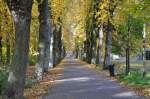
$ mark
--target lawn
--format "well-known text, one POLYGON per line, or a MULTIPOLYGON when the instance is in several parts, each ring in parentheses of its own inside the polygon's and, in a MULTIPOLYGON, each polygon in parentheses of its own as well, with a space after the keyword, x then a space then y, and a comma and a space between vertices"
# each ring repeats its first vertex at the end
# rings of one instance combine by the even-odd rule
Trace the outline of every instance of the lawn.
POLYGON ((127 75, 125 75, 123 74, 118 76, 119 80, 124 82, 128 84, 128 85, 135 86, 140 86, 138 87, 142 86, 140 87, 146 86, 150 86, 150 72, 147 72, 146 77, 143 78, 142 73, 143 72, 139 72, 135 71, 137 72, 131 72, 127 75))

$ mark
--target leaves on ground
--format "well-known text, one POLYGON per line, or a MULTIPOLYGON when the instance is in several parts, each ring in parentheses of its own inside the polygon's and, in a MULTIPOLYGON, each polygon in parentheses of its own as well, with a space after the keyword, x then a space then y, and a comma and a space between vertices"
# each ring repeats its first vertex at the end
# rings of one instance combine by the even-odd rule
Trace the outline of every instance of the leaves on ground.
MULTIPOLYGON (((63 61, 54 68, 49 70, 48 73, 44 74, 43 80, 39 81, 34 84, 33 85, 31 88, 26 88, 24 93, 25 99, 40 99, 43 95, 47 93, 53 85, 54 84, 54 80, 58 78, 63 71, 63 61)), ((35 68, 36 67, 29 67, 27 74, 27 77, 31 77, 33 75, 35 68)))

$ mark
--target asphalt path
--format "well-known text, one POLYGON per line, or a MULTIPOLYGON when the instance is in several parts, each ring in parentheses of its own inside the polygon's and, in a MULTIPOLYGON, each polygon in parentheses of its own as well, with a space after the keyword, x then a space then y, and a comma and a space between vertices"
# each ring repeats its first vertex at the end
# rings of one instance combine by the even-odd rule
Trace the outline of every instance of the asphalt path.
POLYGON ((142 96, 138 96, 135 92, 131 91, 128 89, 121 86, 120 84, 113 80, 106 79, 96 72, 95 70, 87 68, 85 64, 84 65, 79 62, 78 60, 72 59, 66 59, 64 63, 64 71, 62 75, 56 80, 55 81, 55 85, 51 88, 49 89, 48 94, 44 95, 42 99, 146 99, 146 98, 142 96))

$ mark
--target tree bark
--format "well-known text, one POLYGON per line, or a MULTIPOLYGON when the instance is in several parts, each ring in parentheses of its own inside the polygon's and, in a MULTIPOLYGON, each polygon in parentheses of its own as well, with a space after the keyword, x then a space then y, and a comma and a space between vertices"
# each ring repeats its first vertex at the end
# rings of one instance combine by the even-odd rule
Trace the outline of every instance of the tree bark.
POLYGON ((52 68, 53 66, 53 34, 51 34, 51 38, 50 49, 50 60, 49 67, 52 68))
POLYGON ((108 20, 107 31, 106 36, 106 40, 105 53, 104 64, 103 69, 107 69, 108 67, 111 63, 111 56, 110 58, 111 50, 112 36, 112 26, 109 19, 108 20))
POLYGON ((103 50, 102 52, 103 42, 103 26, 101 26, 99 31, 98 38, 99 42, 98 42, 97 55, 97 64, 102 64, 102 54, 103 50))
POLYGON ((0 36, 0 64, 4 63, 3 62, 3 58, 2 51, 2 36, 0 36))
POLYGON ((96 64, 96 49, 97 51, 96 46, 96 35, 97 33, 96 26, 95 26, 93 31, 91 35, 92 35, 91 38, 91 62, 92 64, 96 64))
POLYGON ((6 58, 7 56, 6 63, 6 64, 10 64, 10 38, 9 33, 7 33, 6 42, 6 56, 7 54, 6 58))
POLYGON ((90 65, 91 61, 91 46, 90 37, 88 33, 87 32, 88 37, 87 35, 87 44, 86 55, 87 53, 86 58, 86 63, 87 61, 90 65))
POLYGON ((127 76, 130 71, 130 48, 129 46, 126 50, 126 74, 127 76))
POLYGON ((53 33, 54 37, 53 46, 53 62, 55 67, 58 63, 59 63, 61 59, 60 60, 61 56, 61 48, 62 44, 61 39, 61 24, 60 23, 56 23, 55 25, 55 29, 53 33))
POLYGON ((48 68, 51 66, 49 66, 51 62, 50 61, 50 51, 51 37, 51 33, 50 22, 49 11, 48 0, 40 0, 38 1, 39 5, 38 3, 39 19, 40 26, 39 29, 39 50, 38 63, 36 65, 36 76, 37 80, 43 79, 42 78, 43 73, 48 71, 48 68))
POLYGON ((7 0, 7 3, 13 17, 15 26, 15 42, 14 55, 12 65, 11 64, 8 80, 8 84, 7 84, 3 99, 23 99, 23 94, 25 82, 26 72, 28 60, 29 44, 29 35, 30 31, 31 15, 32 4, 32 0, 18 0, 20 1, 12 0, 7 0))
POLYGON ((130 71, 130 23, 128 19, 128 29, 127 38, 127 42, 126 55, 126 74, 127 76, 130 71))
POLYGON ((64 43, 62 41, 61 52, 61 58, 63 59, 65 57, 65 53, 64 55, 65 51, 64 43))
POLYGON ((2 37, 1 34, 2 36, 1 29, 2 29, 1 26, 2 24, 0 22, 0 64, 2 64, 2 55, 3 57, 2 52, 2 37))
POLYGON ((61 56, 62 50, 62 28, 61 24, 59 24, 60 26, 58 33, 58 40, 57 38, 58 42, 58 46, 59 50, 58 55, 58 62, 60 62, 62 58, 61 56))

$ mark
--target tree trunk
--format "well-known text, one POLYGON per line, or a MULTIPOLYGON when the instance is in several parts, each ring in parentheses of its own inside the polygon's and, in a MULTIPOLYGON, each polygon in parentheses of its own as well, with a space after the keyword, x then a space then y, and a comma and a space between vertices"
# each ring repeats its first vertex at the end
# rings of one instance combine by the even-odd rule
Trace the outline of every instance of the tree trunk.
POLYGON ((27 67, 28 60, 29 44, 29 35, 30 31, 31 15, 32 4, 32 0, 23 0, 17 1, 7 0, 7 3, 11 12, 12 12, 13 17, 15 26, 15 42, 14 55, 12 65, 11 65, 8 79, 8 83, 6 87, 5 94, 3 98, 4 99, 23 99, 23 94, 25 82, 26 71, 27 67))
POLYGON ((2 27, 1 26, 2 24, 0 22, 0 64, 2 64, 2 32, 1 34, 2 30, 1 32, 2 27))
POLYGON ((4 63, 3 62, 3 58, 1 57, 3 57, 2 52, 2 36, 0 36, 0 64, 4 63))
POLYGON ((62 41, 61 52, 61 57, 62 59, 66 56, 64 54, 65 52, 64 43, 62 41))
POLYGON ((99 31, 98 38, 99 42, 98 43, 97 56, 97 64, 102 64, 102 54, 103 50, 102 52, 103 40, 103 27, 101 26, 99 31))
MULTIPOLYGON (((128 21, 128 35, 127 35, 127 48, 126 48, 126 75, 128 75, 128 73, 130 72, 130 26, 128 21)), ((128 20, 129 21, 129 20, 128 20)))
POLYGON ((96 37, 97 31, 95 27, 96 27, 95 25, 93 32, 92 31, 91 42, 91 62, 92 64, 96 64, 96 49, 97 51, 96 46, 96 37))
MULTIPOLYGON (((87 53, 86 58, 86 63, 87 61, 90 65, 91 61, 91 43, 89 39, 91 37, 88 36, 87 39, 87 44, 86 55, 87 53)), ((89 35, 90 34, 86 34, 88 35, 89 35)))
POLYGON ((61 55, 60 57, 61 53, 60 55, 61 51, 60 53, 61 49, 60 51, 61 45, 61 25, 58 23, 55 24, 55 29, 53 33, 54 37, 53 48, 53 62, 55 67, 59 62, 60 60, 61 55))
POLYGON ((57 54, 58 50, 57 45, 57 34, 58 36, 57 31, 57 25, 55 24, 54 26, 55 28, 53 32, 53 66, 55 67, 57 63, 57 54))
POLYGON ((38 63, 36 65, 36 76, 37 80, 43 79, 42 78, 43 73, 48 71, 49 66, 51 62, 50 61, 50 52, 51 34, 50 22, 49 17, 50 19, 49 15, 49 11, 48 0, 42 0, 42 1, 40 0, 38 5, 39 17, 39 21, 40 25, 39 30, 39 50, 38 63))
POLYGON ((6 42, 6 56, 7 54, 6 58, 7 56, 6 60, 6 64, 10 64, 10 38, 9 33, 7 33, 6 42))
POLYGON ((62 50, 62 31, 61 27, 62 29, 61 24, 59 24, 60 26, 58 33, 58 40, 57 38, 58 42, 58 49, 59 47, 58 56, 58 62, 60 62, 62 58, 61 56, 62 50))
POLYGON ((111 52, 111 48, 112 36, 112 29, 111 24, 109 18, 108 20, 107 31, 106 36, 106 40, 105 53, 104 64, 103 69, 108 69, 108 67, 111 63, 111 57, 110 56, 111 52))
POLYGON ((129 46, 126 50, 126 74, 127 76, 130 71, 130 48, 129 46))
POLYGON ((83 61, 86 61, 86 57, 87 53, 86 50, 87 52, 86 48, 87 50, 87 43, 85 39, 83 46, 83 51, 84 55, 83 56, 83 61))
POLYGON ((49 67, 52 68, 53 66, 53 34, 51 34, 51 38, 50 49, 50 60, 49 67))

